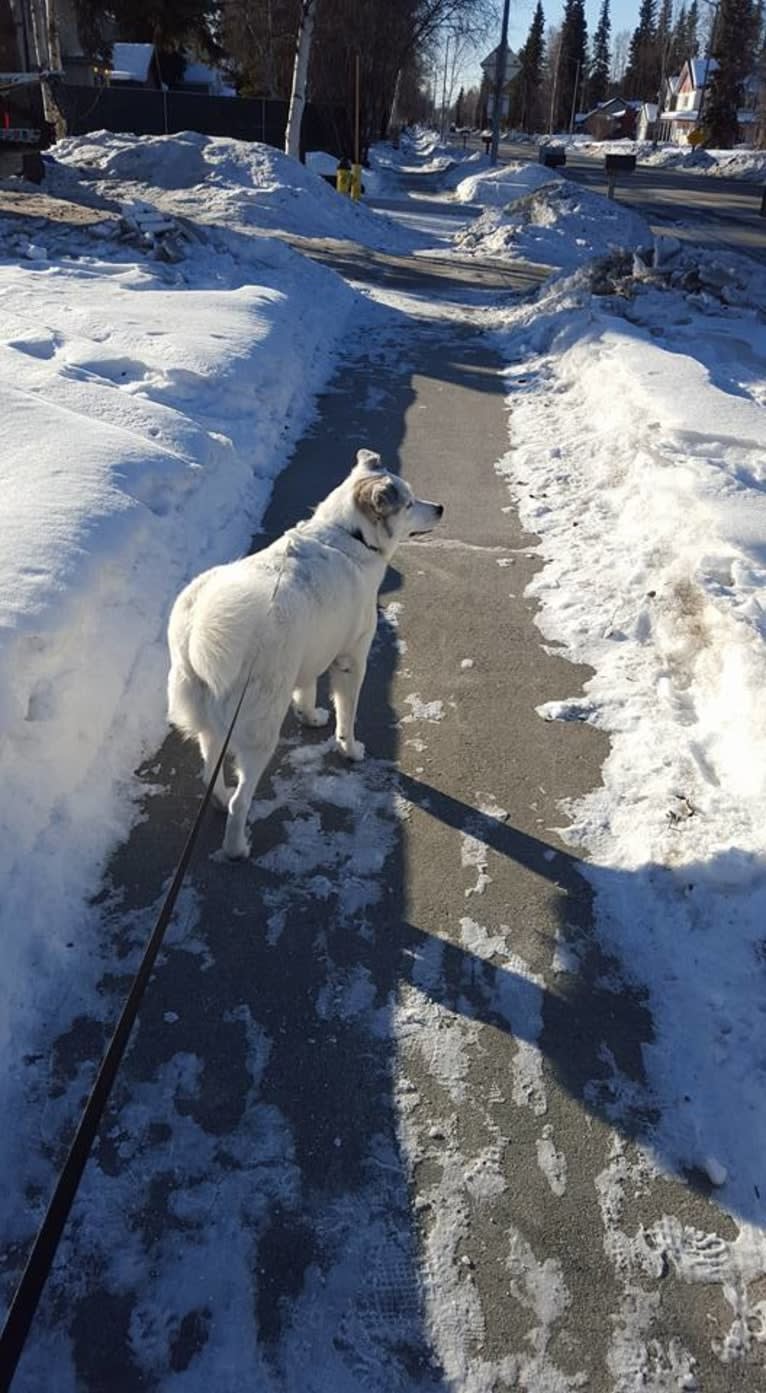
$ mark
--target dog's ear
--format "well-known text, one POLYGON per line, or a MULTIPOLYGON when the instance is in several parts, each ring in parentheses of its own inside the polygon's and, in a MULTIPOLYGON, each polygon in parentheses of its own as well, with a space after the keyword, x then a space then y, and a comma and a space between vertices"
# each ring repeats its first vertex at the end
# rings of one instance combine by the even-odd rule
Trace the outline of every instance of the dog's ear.
POLYGON ((374 525, 383 521, 401 506, 399 491, 394 481, 389 478, 379 478, 367 475, 356 482, 353 492, 354 502, 360 510, 374 525))
POLYGON ((383 465, 381 457, 378 453, 366 448, 362 448, 357 451, 355 469, 366 471, 365 472, 383 470, 383 465))

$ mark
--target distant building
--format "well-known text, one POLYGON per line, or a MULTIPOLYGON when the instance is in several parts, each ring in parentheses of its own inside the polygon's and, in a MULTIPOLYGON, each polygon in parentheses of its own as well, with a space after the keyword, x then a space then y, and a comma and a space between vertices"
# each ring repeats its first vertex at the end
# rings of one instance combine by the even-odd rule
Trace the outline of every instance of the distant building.
POLYGON ((577 130, 587 132, 594 140, 611 140, 635 137, 639 110, 642 103, 616 98, 612 98, 599 104, 593 109, 582 116, 577 123, 577 130))
POLYGON ((659 112, 659 107, 657 103, 649 102, 643 102, 640 106, 637 123, 637 140, 642 141, 654 140, 656 136, 659 112))
POLYGON ((138 87, 146 89, 159 89, 161 84, 154 43, 142 43, 114 42, 111 51, 111 65, 105 68, 103 75, 106 82, 110 85, 125 87, 138 87))
POLYGON ((665 105, 659 116, 659 139, 682 145, 687 144, 689 135, 698 125, 703 92, 719 65, 715 59, 706 57, 688 59, 677 77, 668 80, 664 96, 665 105))
MULTIPOLYGON (((487 96, 486 106, 487 120, 491 123, 494 113, 495 85, 497 78, 497 64, 500 53, 499 45, 481 61, 481 65, 483 77, 481 86, 486 90, 487 96)), ((510 108, 510 91, 512 82, 519 72, 520 64, 518 56, 506 45, 506 55, 505 78, 502 95, 500 113, 501 121, 507 119, 510 108)))

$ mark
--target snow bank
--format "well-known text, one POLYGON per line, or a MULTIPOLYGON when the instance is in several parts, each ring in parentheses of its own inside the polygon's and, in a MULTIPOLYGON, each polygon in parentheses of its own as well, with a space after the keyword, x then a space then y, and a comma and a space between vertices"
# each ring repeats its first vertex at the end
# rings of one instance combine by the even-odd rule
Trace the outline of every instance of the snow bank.
POLYGON ((57 188, 57 169, 76 173, 77 178, 92 181, 97 191, 108 198, 126 200, 150 190, 153 203, 170 213, 239 228, 354 241, 377 248, 407 250, 421 245, 423 239, 356 202, 339 195, 319 174, 270 146, 186 132, 179 135, 135 138, 125 135, 100 132, 56 144, 51 187, 57 188))
MULTIPOLYGON (((758 1248, 760 1270, 766 1270, 766 1241, 749 1225, 765 1221, 761 1174, 766 1134, 763 1105, 763 970, 766 915, 766 445, 765 417, 766 331, 754 311, 728 305, 720 290, 663 288, 638 264, 639 278, 613 298, 593 299, 584 273, 545 291, 537 304, 516 310, 501 338, 507 356, 513 447, 502 466, 528 529, 539 535, 544 567, 530 588, 540 602, 540 629, 595 671, 583 695, 551 703, 539 713, 548 719, 587 720, 609 732, 613 745, 603 771, 603 786, 571 808, 569 838, 589 848, 600 935, 629 979, 648 989, 656 1036, 644 1053, 659 1112, 653 1140, 661 1163, 709 1178, 758 1248)), ((722 286, 721 259, 695 257, 709 287, 722 286)))
POLYGON ((455 191, 456 200, 463 203, 477 203, 489 207, 502 207, 547 185, 562 182, 555 173, 539 164, 516 162, 501 167, 485 168, 462 178, 455 191))
MULTIPOLYGON (((101 235, 54 226, 31 260, 1 261, 0 406, 4 524, 0 538, 0 766, 4 798, 0 815, 2 978, 0 982, 0 1050, 5 1063, 4 1111, 12 1112, 22 1057, 42 1019, 55 1022, 58 1003, 93 986, 98 967, 89 948, 85 896, 98 881, 104 856, 136 817, 128 780, 143 751, 154 748, 165 732, 165 623, 174 596, 189 576, 246 548, 266 504, 273 479, 309 418, 311 394, 325 381, 352 294, 341 280, 274 240, 196 226, 179 264, 169 265, 125 243, 115 219, 99 228, 101 235)), ((7 1154, 0 1165, 5 1176, 16 1173, 7 1154)))
POLYGON ((766 179, 766 152, 741 146, 733 149, 694 149, 687 145, 665 142, 655 146, 653 142, 627 139, 596 141, 586 136, 562 134, 543 137, 538 143, 562 145, 587 158, 602 159, 608 153, 635 153, 640 164, 649 166, 687 169, 691 172, 760 182, 766 179))
MULTIPOLYGON (((461 252, 484 257, 519 257, 561 269, 571 269, 614 250, 651 245, 651 233, 643 218, 617 202, 611 202, 568 181, 548 178, 544 187, 502 208, 489 208, 455 239, 461 252)), ((539 179, 538 166, 530 164, 529 168, 539 179)))

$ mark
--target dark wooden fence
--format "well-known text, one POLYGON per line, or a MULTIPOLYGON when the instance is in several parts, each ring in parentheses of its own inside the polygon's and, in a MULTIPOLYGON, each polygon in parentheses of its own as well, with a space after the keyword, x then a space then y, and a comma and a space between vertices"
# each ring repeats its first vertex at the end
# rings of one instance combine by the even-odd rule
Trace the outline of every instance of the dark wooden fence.
MULTIPOLYGON (((191 131, 264 143, 283 149, 288 103, 280 100, 218 97, 192 93, 135 88, 93 87, 64 84, 57 90, 71 135, 79 135, 102 129, 139 135, 157 135, 191 131)), ((302 125, 302 147, 304 151, 321 149, 339 157, 350 155, 352 147, 350 124, 344 108, 329 108, 307 104, 302 125)))

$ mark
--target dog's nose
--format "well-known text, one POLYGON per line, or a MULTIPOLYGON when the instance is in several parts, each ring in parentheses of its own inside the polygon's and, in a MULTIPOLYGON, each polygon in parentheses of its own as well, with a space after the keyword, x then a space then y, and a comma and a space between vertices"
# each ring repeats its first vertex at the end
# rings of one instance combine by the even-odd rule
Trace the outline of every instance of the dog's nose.
POLYGON ((438 517, 441 518, 444 513, 444 506, 439 503, 436 507, 436 512, 438 517))

